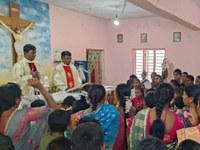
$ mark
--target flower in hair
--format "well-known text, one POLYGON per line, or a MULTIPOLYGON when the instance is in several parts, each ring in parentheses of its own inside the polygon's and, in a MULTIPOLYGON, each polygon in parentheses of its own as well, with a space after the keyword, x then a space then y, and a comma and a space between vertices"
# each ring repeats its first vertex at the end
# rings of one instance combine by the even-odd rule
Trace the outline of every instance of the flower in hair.
POLYGON ((80 96, 84 96, 87 100, 88 96, 88 92, 84 91, 81 91, 80 94, 80 96))
POLYGON ((88 98, 88 92, 84 91, 81 91, 80 94, 80 96, 83 96, 86 100, 86 101, 89 105, 90 101, 88 98))
POLYGON ((132 103, 129 97, 127 96, 124 98, 126 99, 125 106, 125 113, 129 113, 130 110, 132 106, 132 103))

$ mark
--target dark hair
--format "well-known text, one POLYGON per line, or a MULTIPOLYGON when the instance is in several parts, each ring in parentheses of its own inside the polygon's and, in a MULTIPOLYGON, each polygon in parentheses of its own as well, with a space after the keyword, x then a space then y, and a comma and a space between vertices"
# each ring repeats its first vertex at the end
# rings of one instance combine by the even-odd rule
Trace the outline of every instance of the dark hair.
POLYGON ((142 96, 144 96, 144 89, 141 87, 136 87, 135 90, 137 89, 138 90, 142 93, 142 96))
POLYGON ((99 103, 103 100, 104 100, 106 93, 105 89, 102 85, 98 84, 94 84, 91 86, 91 90, 90 88, 88 97, 89 98, 91 103, 93 106, 93 110, 96 110, 96 108, 98 104, 99 103))
POLYGON ((76 100, 73 96, 68 96, 64 99, 63 104, 64 106, 68 105, 66 106, 72 106, 73 104, 76 100))
POLYGON ((127 79, 127 84, 131 89, 132 87, 132 85, 134 80, 132 78, 128 80, 127 79))
POLYGON ((177 96, 174 100, 174 104, 178 109, 182 109, 186 106, 183 101, 182 95, 177 96))
POLYGON ((133 81, 139 81, 137 82, 141 83, 139 79, 137 78, 133 78, 133 81))
POLYGON ((14 146, 12 142, 12 141, 9 136, 4 135, 0 134, 0 150, 15 150, 14 146))
POLYGON ((174 84, 175 88, 177 89, 181 87, 181 85, 178 81, 173 79, 174 80, 169 81, 174 84))
POLYGON ((150 92, 146 93, 145 98, 145 102, 147 106, 147 107, 152 108, 156 106, 156 100, 154 96, 155 92, 156 91, 148 91, 150 92))
POLYGON ((84 100, 78 100, 74 102, 72 106, 72 114, 77 112, 81 110, 85 110, 85 109, 89 108, 90 105, 84 100))
POLYGON ((101 126, 99 121, 93 118, 89 117, 83 117, 85 118, 81 118, 77 124, 77 126, 84 123, 91 122, 98 124, 100 126, 101 126))
POLYGON ((70 117, 71 119, 70 112, 62 110, 56 110, 50 114, 49 117, 48 122, 51 132, 58 132, 63 133, 66 129, 70 122, 70 117))
POLYGON ((87 122, 89 123, 84 123, 79 125, 73 132, 71 138, 72 149, 75 150, 100 150, 104 143, 104 136, 101 128, 97 124, 92 122, 87 122))
POLYGON ((134 79, 138 77, 134 74, 133 74, 131 75, 130 75, 129 79, 134 79))
MULTIPOLYGON (((125 130, 124 131, 126 131, 127 127, 126 119, 129 117, 129 113, 125 113, 126 103, 126 97, 127 97, 129 98, 131 93, 131 89, 129 88, 127 84, 122 84, 124 83, 117 85, 116 90, 115 88, 116 93, 116 97, 117 97, 119 101, 119 105, 123 108, 124 118, 125 118, 124 125, 125 130)), ((126 132, 125 132, 125 136, 124 141, 125 139, 126 146, 127 148, 127 141, 126 136, 127 138, 126 132)))
POLYGON ((176 149, 179 150, 200 150, 200 144, 195 141, 188 139, 186 140, 185 140, 180 143, 178 148, 176 149))
POLYGON ((200 79, 200 75, 199 75, 197 76, 195 77, 199 79, 200 79))
POLYGON ((194 76, 192 75, 187 75, 187 77, 185 78, 187 78, 191 81, 192 81, 193 84, 194 80, 194 76))
POLYGON ((124 108, 124 113, 125 111, 126 98, 124 97, 130 97, 131 91, 131 90, 128 86, 128 85, 123 83, 118 85, 117 84, 116 90, 115 88, 117 98, 119 99, 119 105, 124 108))
POLYGON ((47 146, 46 150, 71 150, 71 145, 70 140, 62 136, 60 137, 58 137, 52 140, 47 146))
POLYGON ((71 52, 67 51, 63 51, 61 54, 61 58, 67 55, 67 56, 71 56, 71 52))
POLYGON ((157 116, 156 120, 153 121, 153 123, 150 128, 150 133, 153 137, 157 137, 158 138, 163 139, 165 131, 165 127, 164 124, 161 119, 161 115, 164 107, 166 104, 170 103, 170 102, 173 98, 174 97, 174 93, 173 89, 170 84, 166 83, 161 83, 158 87, 155 92, 155 99, 157 100, 156 109, 156 116, 157 116))
MULTIPOLYGON (((85 109, 89 108, 90 105, 85 101, 89 98, 84 96, 82 95, 81 94, 80 100, 75 101, 72 107, 72 113, 75 113, 81 110, 85 110, 85 109)), ((88 84, 84 85, 81 89, 81 91, 84 91, 88 93, 90 88, 91 88, 92 84, 88 84)))
POLYGON ((147 138, 139 142, 139 143, 136 148, 136 150, 167 150, 167 148, 165 144, 163 143, 157 138, 149 137, 151 138, 147 138))
POLYGON ((157 74, 153 77, 159 77, 161 79, 161 83, 163 79, 161 75, 157 74))
POLYGON ((184 73, 187 77, 188 73, 186 72, 182 72, 183 75, 184 73))
POLYGON ((157 73, 156 72, 152 72, 151 75, 151 76, 155 76, 157 73))
POLYGON ((184 89, 185 93, 189 96, 187 97, 193 97, 193 100, 197 107, 198 103, 199 98, 200 100, 200 89, 199 85, 188 85, 190 86, 185 86, 184 89))
POLYGON ((34 45, 30 44, 26 44, 23 48, 24 53, 27 52, 29 52, 31 50, 35 51, 36 49, 36 47, 34 45))
POLYGON ((7 84, 0 86, 0 117, 2 113, 7 110, 16 105, 16 99, 21 97, 21 90, 19 86, 19 85, 16 84, 11 82, 8 82, 7 84))
POLYGON ((45 104, 44 100, 38 99, 34 101, 33 101, 30 106, 33 107, 40 107, 45 105, 45 104))
POLYGON ((178 73, 180 76, 182 73, 182 71, 180 69, 176 69, 172 72, 175 73, 175 72, 178 73))

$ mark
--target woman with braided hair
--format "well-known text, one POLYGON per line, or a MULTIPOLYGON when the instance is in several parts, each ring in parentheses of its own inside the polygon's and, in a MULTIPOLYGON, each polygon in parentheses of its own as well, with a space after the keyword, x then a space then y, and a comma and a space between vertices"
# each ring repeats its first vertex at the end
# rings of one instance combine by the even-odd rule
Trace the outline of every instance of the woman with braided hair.
POLYGON ((116 108, 112 105, 108 104, 104 104, 105 100, 106 93, 105 89, 102 85, 98 84, 92 84, 88 93, 88 97, 90 106, 88 109, 84 110, 82 114, 82 118, 85 117, 90 117, 95 119, 99 121, 101 126, 101 128, 104 134, 104 139, 105 149, 108 150, 117 150, 116 148, 116 144, 117 138, 119 134, 118 134, 120 130, 121 126, 120 119, 120 115, 116 108))
POLYGON ((175 112, 169 110, 169 104, 173 98, 174 97, 174 93, 173 89, 170 84, 166 83, 161 83, 155 92, 155 99, 157 103, 155 107, 151 109, 147 108, 140 111, 135 117, 133 121, 129 138, 130 142, 130 148, 132 149, 136 149, 138 142, 147 137, 152 136, 161 139, 167 145, 168 149, 174 149, 177 139, 176 131, 184 127, 183 121, 181 119, 175 112))

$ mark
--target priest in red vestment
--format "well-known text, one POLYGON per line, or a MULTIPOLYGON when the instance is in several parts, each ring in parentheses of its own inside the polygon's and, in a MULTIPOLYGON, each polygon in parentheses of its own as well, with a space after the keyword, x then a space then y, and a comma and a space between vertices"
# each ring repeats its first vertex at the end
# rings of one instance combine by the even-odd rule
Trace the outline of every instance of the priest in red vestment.
POLYGON ((71 63, 72 57, 71 53, 68 51, 63 51, 61 54, 61 63, 57 65, 53 73, 52 78, 53 85, 57 87, 61 90, 71 89, 69 88, 71 88, 80 86, 82 83, 81 78, 80 80, 79 74, 75 66, 71 63))

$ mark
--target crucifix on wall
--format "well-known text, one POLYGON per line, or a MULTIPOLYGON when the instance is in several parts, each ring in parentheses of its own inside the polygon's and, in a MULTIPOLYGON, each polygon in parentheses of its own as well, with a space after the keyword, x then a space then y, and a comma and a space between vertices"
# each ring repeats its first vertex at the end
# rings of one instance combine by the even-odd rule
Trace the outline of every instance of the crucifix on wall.
POLYGON ((16 63, 18 58, 23 54, 23 33, 27 31, 29 28, 33 28, 34 26, 34 22, 26 20, 20 19, 19 16, 19 5, 11 2, 10 5, 10 16, 1 16, 0 14, 0 25, 2 25, 11 32, 13 36, 12 37, 12 56, 13 64, 15 64, 16 63), (22 31, 19 29, 24 28, 22 31), (7 27, 10 26, 11 28, 7 27))

